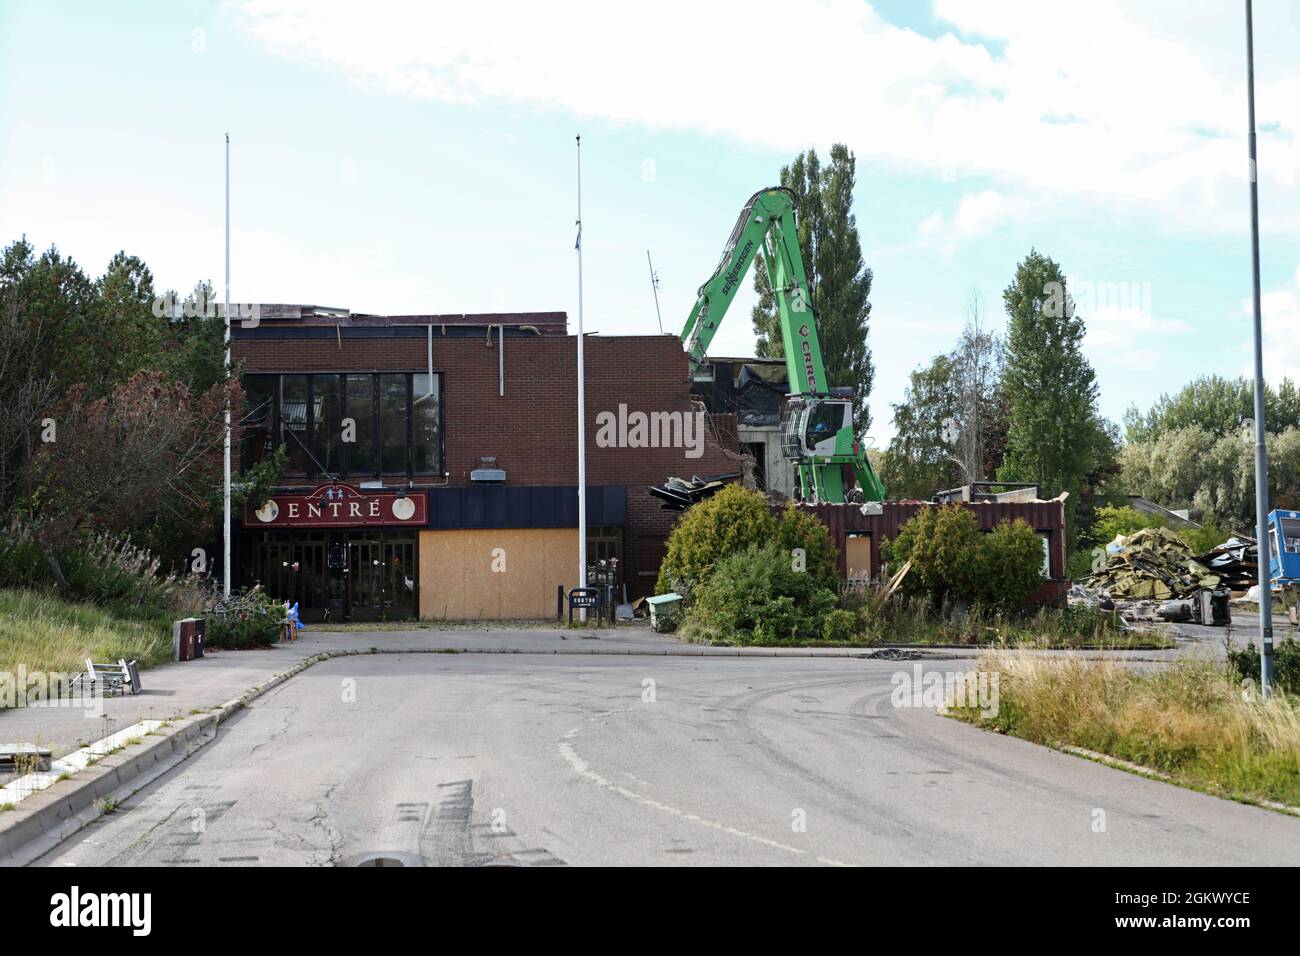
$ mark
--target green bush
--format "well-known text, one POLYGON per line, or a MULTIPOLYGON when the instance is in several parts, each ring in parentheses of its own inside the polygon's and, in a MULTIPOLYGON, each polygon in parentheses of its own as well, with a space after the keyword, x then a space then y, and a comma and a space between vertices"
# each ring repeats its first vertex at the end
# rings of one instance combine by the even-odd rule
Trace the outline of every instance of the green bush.
POLYGON ((820 586, 811 575, 794 570, 788 551, 775 542, 756 544, 720 559, 705 583, 697 588, 695 599, 686 614, 683 637, 715 643, 761 644, 766 645, 821 640, 829 633, 852 632, 853 616, 850 612, 836 612, 836 596, 830 589, 820 586))
POLYGON ((776 539, 778 525, 764 496, 739 485, 729 485, 711 497, 692 506, 682 515, 669 537, 667 554, 661 566, 656 593, 676 592, 690 598, 722 558, 739 553, 752 544, 770 542, 776 539))
POLYGON ((826 525, 809 512, 789 503, 782 512, 779 522, 778 537, 781 545, 789 555, 797 548, 804 549, 806 572, 818 585, 836 591, 839 584, 838 553, 826 525))
POLYGON ((895 570, 910 560, 912 565, 901 587, 904 597, 923 597, 939 607, 951 604, 982 605, 994 610, 1018 610, 1042 583, 1042 544, 1036 533, 1022 519, 999 525, 989 533, 981 532, 974 512, 956 503, 937 508, 922 508, 902 526, 896 538, 881 545, 886 560, 895 570))
POLYGON ((1005 612, 1019 610, 1042 584, 1043 547, 1042 540, 1024 520, 999 523, 991 532, 983 535, 980 543, 981 561, 973 600, 984 607, 1005 612))
MULTIPOLYGON (((199 579, 191 575, 169 575, 160 573, 160 560, 148 550, 137 545, 129 538, 100 533, 86 536, 74 545, 59 551, 58 558, 69 590, 60 597, 73 602, 90 602, 110 610, 124 618, 135 618, 143 616, 182 617, 200 612, 209 599, 199 579)), ((45 591, 55 588, 55 580, 30 526, 19 519, 14 519, 5 530, 0 545, 0 586, 45 591)))
MULTIPOLYGON (((1300 694, 1300 644, 1291 637, 1274 644, 1274 663, 1273 674, 1276 687, 1280 690, 1294 694, 1300 694)), ((1248 644, 1242 649, 1228 648, 1228 669, 1236 680, 1252 679, 1258 685, 1261 678, 1261 656, 1254 644, 1248 644)))
POLYGON ((274 600, 259 589, 253 589, 217 603, 206 613, 205 642, 207 646, 239 649, 266 646, 278 640, 286 618, 285 604, 274 600))
POLYGON ((666 557, 661 566, 657 589, 659 594, 674 591, 691 598, 722 558, 742 552, 749 546, 776 542, 793 561, 793 550, 798 548, 804 551, 805 571, 819 586, 835 590, 839 580, 837 551, 826 526, 813 515, 791 504, 776 518, 765 496, 738 485, 730 485, 712 497, 693 506, 684 513, 670 535, 666 557))
POLYGON ((39 589, 52 585, 52 577, 48 565, 26 523, 16 516, 0 534, 0 587, 39 589))
POLYGON ((980 589, 981 559, 981 534, 975 514, 961 505, 953 504, 937 508, 923 507, 903 525, 895 539, 884 543, 885 558, 893 568, 901 568, 906 561, 911 561, 910 570, 901 587, 905 596, 924 596, 941 605, 953 602, 971 602, 980 589))

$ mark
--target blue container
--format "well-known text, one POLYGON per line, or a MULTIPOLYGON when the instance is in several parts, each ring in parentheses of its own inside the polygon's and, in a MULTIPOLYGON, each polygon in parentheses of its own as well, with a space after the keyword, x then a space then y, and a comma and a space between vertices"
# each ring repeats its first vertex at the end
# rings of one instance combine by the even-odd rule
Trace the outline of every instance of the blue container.
POLYGON ((1268 530, 1270 557, 1270 578, 1275 586, 1282 582, 1300 582, 1300 511, 1274 510, 1268 516, 1268 530))

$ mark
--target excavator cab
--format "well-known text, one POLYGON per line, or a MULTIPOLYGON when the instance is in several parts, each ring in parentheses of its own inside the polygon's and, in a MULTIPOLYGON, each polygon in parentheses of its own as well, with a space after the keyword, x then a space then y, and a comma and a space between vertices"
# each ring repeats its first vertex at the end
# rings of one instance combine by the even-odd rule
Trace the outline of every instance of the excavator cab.
POLYGON ((788 459, 804 459, 812 457, 828 458, 837 454, 837 436, 842 429, 852 427, 852 402, 841 398, 822 398, 811 396, 792 396, 787 403, 781 425, 781 447, 783 456, 788 459))

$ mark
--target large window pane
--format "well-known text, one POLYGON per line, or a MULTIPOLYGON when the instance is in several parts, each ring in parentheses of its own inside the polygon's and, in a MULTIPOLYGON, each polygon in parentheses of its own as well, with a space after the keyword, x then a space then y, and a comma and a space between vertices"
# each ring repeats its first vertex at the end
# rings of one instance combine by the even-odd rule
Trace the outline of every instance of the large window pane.
POLYGON ((352 374, 347 376, 347 416, 355 427, 354 441, 347 444, 346 462, 348 474, 356 476, 367 476, 375 474, 374 441, 374 395, 373 386, 374 376, 370 374, 352 374))
POLYGON ((274 447, 274 423, 276 375, 249 375, 244 378, 243 384, 246 401, 240 455, 240 465, 241 473, 262 460, 274 447))
POLYGON ((342 398, 340 376, 331 374, 313 375, 313 426, 314 436, 313 451, 324 473, 335 475, 341 473, 343 467, 342 456, 343 449, 342 398))
POLYGON ((442 471, 440 456, 440 376, 423 373, 413 375, 412 414, 413 423, 412 436, 413 443, 412 450, 413 470, 416 475, 440 475, 442 471))
POLYGON ((406 373, 380 375, 380 423, 381 471, 386 474, 407 474, 407 389, 409 377, 406 373))
POLYGON ((310 459, 305 451, 308 440, 308 375, 283 375, 281 379, 281 394, 280 415, 282 438, 288 457, 287 472, 304 475, 311 468, 310 459))

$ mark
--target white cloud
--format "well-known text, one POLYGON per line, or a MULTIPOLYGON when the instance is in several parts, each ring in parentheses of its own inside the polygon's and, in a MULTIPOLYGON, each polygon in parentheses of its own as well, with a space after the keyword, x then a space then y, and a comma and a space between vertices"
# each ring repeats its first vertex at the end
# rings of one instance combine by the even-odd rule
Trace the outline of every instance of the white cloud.
POLYGON ((1020 204, 993 190, 985 190, 980 192, 963 196, 951 218, 945 217, 941 211, 935 211, 921 221, 917 229, 918 236, 926 240, 939 241, 944 258, 951 258, 958 242, 988 234, 1020 204))
MULTIPOLYGON (((861 156, 929 170, 941 178, 978 173, 1023 188, 1084 197, 1108 196, 1158 211, 1167 227, 1193 222, 1215 229, 1238 228, 1244 163, 1241 20, 1236 7, 1186 12, 1184 3, 1052 2, 1037 0, 935 1, 936 17, 954 31, 933 39, 892 25, 862 1, 832 0, 800 4, 795 20, 786 0, 702 4, 664 0, 647 16, 596 1, 570 5, 562 16, 545 4, 352 3, 341 0, 242 0, 240 22, 274 51, 345 71, 359 82, 398 94, 456 102, 512 101, 567 108, 580 115, 729 134, 791 152, 813 143, 847 142, 861 156), (799 76, 783 68, 801 61, 808 69, 799 76), (774 23, 794 27, 774 39, 774 23)), ((1258 90, 1262 179, 1271 184, 1292 184, 1300 164, 1300 75, 1294 62, 1268 52, 1296 40, 1282 9, 1260 3, 1256 27, 1262 62, 1258 90)))
MULTIPOLYGON (((1300 383, 1300 267, 1292 280, 1281 288, 1261 292, 1261 308, 1265 381, 1274 386, 1285 376, 1300 383)), ((1252 301, 1247 299, 1242 302, 1242 312, 1249 320, 1253 315, 1252 301)), ((1242 373, 1253 378, 1253 360, 1242 373)))

